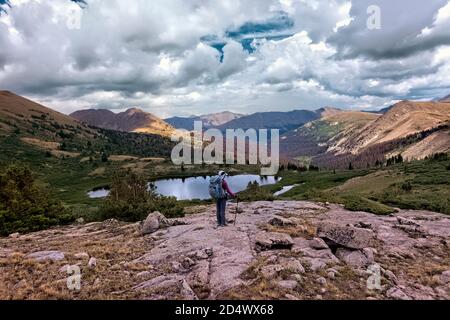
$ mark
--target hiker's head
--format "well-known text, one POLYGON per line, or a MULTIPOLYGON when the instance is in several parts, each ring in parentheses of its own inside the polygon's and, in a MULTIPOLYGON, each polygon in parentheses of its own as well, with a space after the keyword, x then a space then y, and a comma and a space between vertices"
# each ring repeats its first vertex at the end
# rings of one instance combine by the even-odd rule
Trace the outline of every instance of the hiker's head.
POLYGON ((218 177, 224 178, 228 176, 228 174, 224 171, 220 171, 218 175, 220 176, 218 177))

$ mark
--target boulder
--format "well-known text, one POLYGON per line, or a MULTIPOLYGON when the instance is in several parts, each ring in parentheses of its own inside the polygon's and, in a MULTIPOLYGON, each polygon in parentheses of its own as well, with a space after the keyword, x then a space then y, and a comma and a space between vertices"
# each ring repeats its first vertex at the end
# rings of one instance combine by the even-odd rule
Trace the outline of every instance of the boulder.
POLYGON ((317 233, 319 238, 323 239, 328 243, 335 246, 339 247, 339 246, 348 248, 353 249, 361 249, 372 246, 375 240, 375 236, 373 231, 368 229, 357 228, 350 226, 344 226, 334 223, 327 222, 319 224, 317 233))
POLYGON ((37 252, 29 254, 25 257, 27 258, 39 261, 48 261, 46 260, 55 261, 60 261, 65 259, 65 255, 63 252, 57 251, 40 251, 42 252, 37 252))
POLYGON ((90 259, 88 263, 88 267, 92 269, 95 269, 97 265, 97 259, 93 257, 91 258, 90 259))
POLYGON ((161 213, 157 212, 152 212, 154 213, 149 214, 142 226, 142 227, 141 231, 142 235, 146 235, 151 234, 162 228, 166 227, 168 225, 167 220, 161 213))
POLYGON ((291 249, 294 243, 292 239, 289 235, 282 233, 259 233, 256 237, 255 241, 257 249, 264 251, 265 250, 287 249, 291 249))
POLYGON ((270 225, 282 227, 293 226, 297 225, 296 224, 296 223, 290 219, 285 218, 278 216, 274 216, 269 222, 270 225))
POLYGON ((142 223, 141 232, 142 235, 148 235, 153 233, 161 229, 167 228, 173 226, 186 225, 186 223, 185 222, 178 219, 174 219, 172 220, 167 218, 159 212, 154 212, 150 214, 149 214, 145 221, 142 223))
POLYGON ((16 239, 20 237, 20 233, 14 233, 10 235, 9 234, 9 238, 14 239, 16 239))
POLYGON ((316 282, 321 285, 324 286, 328 285, 327 284, 327 280, 323 277, 320 277, 316 279, 316 282))
POLYGON ((298 274, 303 274, 305 273, 305 269, 301 263, 297 260, 294 258, 281 258, 279 263, 283 268, 285 270, 298 274))
POLYGON ((314 249, 318 250, 322 250, 329 249, 328 245, 326 243, 323 239, 317 238, 315 238, 309 242, 309 246, 314 249))
POLYGON ((394 300, 411 300, 411 298, 403 292, 400 288, 396 287, 392 287, 394 288, 389 289, 386 294, 387 297, 394 300))
POLYGON ((351 250, 344 248, 339 248, 336 253, 336 257, 348 265, 355 268, 365 268, 369 266, 374 263, 373 256, 369 255, 368 255, 364 252, 360 250, 351 250))

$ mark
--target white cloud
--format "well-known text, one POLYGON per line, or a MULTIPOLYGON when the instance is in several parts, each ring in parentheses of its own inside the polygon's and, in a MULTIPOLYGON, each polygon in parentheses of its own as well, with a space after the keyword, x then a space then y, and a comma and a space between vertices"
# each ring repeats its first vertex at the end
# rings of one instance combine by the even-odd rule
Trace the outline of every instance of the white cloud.
POLYGON ((64 112, 71 112, 80 108, 103 107, 121 110, 131 106, 139 106, 161 116, 210 113, 213 108, 218 111, 225 109, 244 113, 268 110, 289 110, 295 108, 316 108, 328 105, 357 108, 380 107, 402 98, 431 98, 435 95, 446 95, 450 87, 449 73, 450 67, 450 2, 435 0, 424 10, 409 5, 408 14, 395 15, 399 6, 382 1, 384 24, 395 18, 396 24, 385 24, 380 32, 371 33, 364 29, 366 14, 363 1, 330 0, 227 0, 223 1, 141 0, 126 1, 114 0, 90 0, 81 17, 80 30, 68 24, 77 5, 67 0, 13 0, 11 9, 0 17, 0 87, 12 90, 43 102, 64 112), (226 37, 228 30, 240 30, 246 37, 257 36, 254 52, 249 53, 238 38, 230 39, 226 37), (272 21, 282 10, 293 23, 284 30, 264 25, 264 21, 272 21), (203 36, 213 36, 223 43, 223 53, 202 41, 203 36), (255 28, 242 31, 242 25, 255 28), (284 34, 281 38, 263 37, 284 34))

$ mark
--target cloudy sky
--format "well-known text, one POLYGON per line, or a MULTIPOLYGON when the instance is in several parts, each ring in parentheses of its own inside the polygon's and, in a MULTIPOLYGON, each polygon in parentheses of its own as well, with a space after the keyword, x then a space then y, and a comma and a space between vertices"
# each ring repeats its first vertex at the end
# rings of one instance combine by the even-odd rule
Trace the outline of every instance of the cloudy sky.
POLYGON ((244 113, 278 110, 309 109, 331 106, 359 109, 377 109, 403 99, 424 100, 448 95, 450 91, 450 1, 445 0, 199 0, 0 0, 0 89, 7 89, 26 96, 65 113, 88 108, 106 108, 119 111, 136 106, 160 116, 203 114, 226 110, 244 113), (380 9, 380 29, 374 29, 374 12, 367 9, 374 4, 380 9))

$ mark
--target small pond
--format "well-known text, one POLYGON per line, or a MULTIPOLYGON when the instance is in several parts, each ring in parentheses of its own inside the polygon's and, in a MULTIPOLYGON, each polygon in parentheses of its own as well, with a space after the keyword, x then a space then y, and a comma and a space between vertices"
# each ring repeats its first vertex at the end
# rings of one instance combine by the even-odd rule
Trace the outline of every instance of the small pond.
MULTIPOLYGON (((175 179, 164 179, 158 180, 154 183, 157 188, 158 193, 164 196, 171 196, 175 197, 179 200, 191 200, 196 199, 205 200, 210 199, 209 191, 208 189, 210 177, 206 176, 207 177, 195 177, 175 179)), ((226 179, 230 187, 233 192, 239 192, 244 191, 247 187, 249 182, 253 182, 255 181, 261 186, 275 184, 281 180, 281 178, 270 176, 265 177, 257 175, 241 175, 231 176, 226 179)), ((93 190, 87 194, 91 198, 105 198, 109 192, 107 188, 93 190)))

